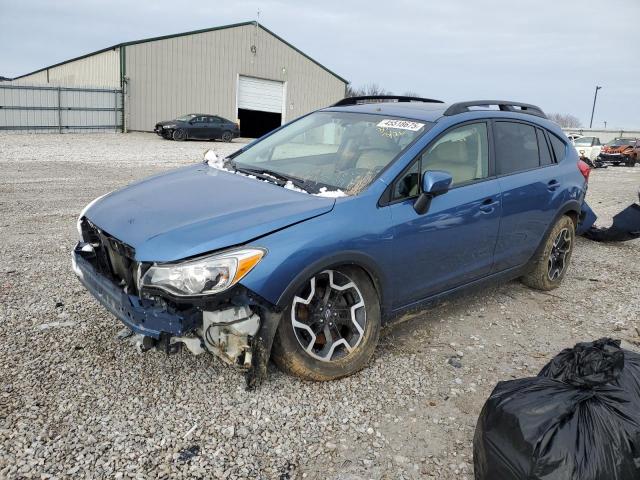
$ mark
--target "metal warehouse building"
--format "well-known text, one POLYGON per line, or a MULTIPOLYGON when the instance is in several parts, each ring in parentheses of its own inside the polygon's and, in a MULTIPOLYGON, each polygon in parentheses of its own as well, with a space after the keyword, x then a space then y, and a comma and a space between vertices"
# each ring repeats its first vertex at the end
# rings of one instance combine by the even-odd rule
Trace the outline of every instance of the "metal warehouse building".
POLYGON ((217 114, 232 120, 240 119, 243 135, 254 136, 310 111, 328 105, 344 96, 347 81, 255 21, 236 24, 123 43, 26 74, 13 80, 11 85, 45 85, 67 87, 91 87, 124 90, 124 130, 152 131, 156 122, 173 118, 186 113, 208 113, 217 114))

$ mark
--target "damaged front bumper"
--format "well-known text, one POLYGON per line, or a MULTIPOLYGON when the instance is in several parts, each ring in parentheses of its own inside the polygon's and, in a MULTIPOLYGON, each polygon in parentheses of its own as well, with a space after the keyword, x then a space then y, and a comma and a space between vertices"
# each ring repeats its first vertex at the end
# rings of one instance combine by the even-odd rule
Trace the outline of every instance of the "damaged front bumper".
POLYGON ((247 370, 247 387, 254 387, 264 379, 272 343, 280 316, 278 312, 246 293, 234 295, 221 302, 208 303, 200 301, 191 305, 188 298, 178 305, 171 304, 171 300, 157 296, 135 295, 127 292, 127 287, 117 284, 98 270, 92 261, 96 256, 90 243, 79 242, 72 253, 72 267, 79 280, 96 299, 138 337, 137 344, 142 352, 155 347, 169 353, 177 351, 182 343, 194 354, 206 352, 213 353, 227 363, 247 370))
POLYGON ((74 271, 83 285, 102 305, 135 333, 159 340, 162 334, 169 334, 173 336, 181 336, 196 328, 197 320, 193 315, 189 316, 170 313, 160 306, 156 306, 150 301, 143 301, 140 297, 128 294, 120 287, 107 278, 101 275, 83 254, 87 252, 82 250, 85 244, 79 243, 74 250, 72 258, 72 265, 74 271))
POLYGON ((630 158, 621 153, 600 153, 597 158, 595 162, 596 166, 602 166, 606 164, 611 164, 616 165, 622 163, 626 163, 630 158))

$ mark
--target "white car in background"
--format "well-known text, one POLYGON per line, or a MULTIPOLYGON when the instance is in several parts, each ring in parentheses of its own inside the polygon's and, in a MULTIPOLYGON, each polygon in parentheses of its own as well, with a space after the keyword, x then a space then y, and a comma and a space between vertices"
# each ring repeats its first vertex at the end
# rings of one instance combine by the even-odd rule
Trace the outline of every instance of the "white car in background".
POLYGON ((580 157, 585 157, 589 159, 593 162, 597 159, 602 149, 602 145, 598 137, 588 136, 584 136, 573 139, 574 146, 580 157))

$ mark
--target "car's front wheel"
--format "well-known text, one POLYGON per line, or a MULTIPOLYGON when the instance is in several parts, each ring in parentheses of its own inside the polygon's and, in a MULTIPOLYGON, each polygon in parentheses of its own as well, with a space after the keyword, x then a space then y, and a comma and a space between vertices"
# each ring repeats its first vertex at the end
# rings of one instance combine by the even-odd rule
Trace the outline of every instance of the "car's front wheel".
POLYGON ((178 141, 182 141, 187 139, 187 134, 186 130, 182 129, 177 129, 173 132, 172 136, 173 140, 178 141))
POLYGON ((381 322, 379 298, 374 287, 366 272, 354 267, 342 267, 322 271, 311 277, 292 299, 281 320, 274 340, 273 359, 281 370, 305 379, 320 381, 333 380, 353 374, 363 368, 372 357, 379 337, 381 322))
POLYGON ((522 282, 526 285, 539 290, 551 290, 557 288, 561 283, 567 271, 573 249, 575 237, 575 227, 572 219, 564 215, 556 223, 548 236, 542 249, 532 261, 532 267, 528 274, 521 278, 522 282))

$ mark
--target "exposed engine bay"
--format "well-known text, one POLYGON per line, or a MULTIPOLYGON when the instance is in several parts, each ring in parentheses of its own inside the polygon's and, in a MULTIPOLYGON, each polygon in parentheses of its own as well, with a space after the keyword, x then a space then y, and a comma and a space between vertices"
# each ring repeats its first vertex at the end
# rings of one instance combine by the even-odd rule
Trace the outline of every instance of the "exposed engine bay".
POLYGON ((250 368, 252 361, 252 340, 260 328, 260 317, 247 306, 235 306, 221 311, 202 311, 202 326, 189 334, 182 336, 175 336, 157 339, 138 334, 133 337, 136 346, 141 353, 155 348, 174 354, 182 344, 192 353, 196 355, 206 352, 214 354, 230 365, 239 366, 243 368, 250 368))

